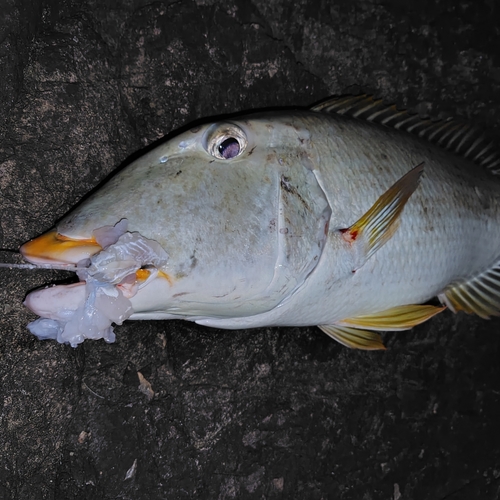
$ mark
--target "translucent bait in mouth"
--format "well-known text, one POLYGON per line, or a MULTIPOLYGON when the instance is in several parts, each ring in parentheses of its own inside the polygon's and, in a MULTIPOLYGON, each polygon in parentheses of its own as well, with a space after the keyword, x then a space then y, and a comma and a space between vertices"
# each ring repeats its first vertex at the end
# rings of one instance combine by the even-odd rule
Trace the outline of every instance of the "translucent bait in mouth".
MULTIPOLYGON (((102 247, 101 251, 74 265, 73 269, 77 272, 80 282, 72 285, 56 286, 33 291, 26 297, 25 304, 28 308, 41 317, 28 325, 29 330, 40 339, 54 339, 62 343, 68 343, 74 347, 86 339, 103 339, 108 342, 115 342, 112 323, 119 325, 132 315, 133 309, 130 300, 138 291, 156 277, 160 269, 166 265, 168 258, 166 253, 157 242, 145 238, 136 232, 127 232, 122 220, 117 233, 116 226, 97 230, 97 239, 102 247)), ((47 268, 51 264, 40 264, 47 268)))

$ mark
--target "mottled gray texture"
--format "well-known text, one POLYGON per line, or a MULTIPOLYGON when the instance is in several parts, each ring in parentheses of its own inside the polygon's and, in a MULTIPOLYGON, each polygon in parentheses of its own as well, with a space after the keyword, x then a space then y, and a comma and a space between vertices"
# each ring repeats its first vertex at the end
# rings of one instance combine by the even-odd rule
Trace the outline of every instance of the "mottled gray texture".
MULTIPOLYGON (((1 271, 0 332, 0 391, 3 405, 0 416, 0 499, 20 499, 298 498, 303 499, 494 499, 500 495, 500 364, 499 323, 445 313, 411 332, 386 335, 387 353, 365 353, 346 350, 313 328, 223 332, 181 322, 129 323, 117 328, 118 343, 86 342, 76 349, 32 338, 24 327, 33 317, 20 305, 26 290, 68 276, 60 272, 1 271)), ((175 2, 64 0, 21 2, 2 0, 0 39, 0 191, 0 236, 2 248, 13 248, 45 230, 127 158, 179 126, 204 116, 269 106, 305 105, 359 86, 405 106, 468 118, 490 128, 497 126, 500 107, 499 9, 494 1, 373 2, 369 1, 195 1, 175 2)))

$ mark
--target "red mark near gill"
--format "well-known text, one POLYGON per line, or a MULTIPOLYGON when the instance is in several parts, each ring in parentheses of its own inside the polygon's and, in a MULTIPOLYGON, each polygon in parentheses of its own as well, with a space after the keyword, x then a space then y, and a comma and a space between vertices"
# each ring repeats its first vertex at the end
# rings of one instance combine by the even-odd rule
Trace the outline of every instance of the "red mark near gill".
POLYGON ((344 240, 349 243, 353 243, 356 239, 359 233, 360 232, 356 229, 347 228, 345 229, 340 229, 340 231, 344 240))

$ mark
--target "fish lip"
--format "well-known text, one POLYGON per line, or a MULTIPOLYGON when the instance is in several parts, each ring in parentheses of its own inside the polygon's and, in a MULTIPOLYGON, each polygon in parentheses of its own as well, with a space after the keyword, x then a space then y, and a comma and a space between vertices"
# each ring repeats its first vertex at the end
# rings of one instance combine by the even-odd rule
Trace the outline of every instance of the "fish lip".
POLYGON ((57 285, 50 287, 46 287, 34 290, 27 294, 23 303, 29 310, 41 317, 60 321, 66 319, 68 312, 74 311, 84 303, 86 294, 84 281, 65 285, 57 285), (61 306, 61 297, 65 298, 61 306))
MULTIPOLYGON (((78 308, 86 307, 85 305, 89 292, 86 286, 87 282, 83 280, 75 283, 38 288, 28 293, 23 303, 29 310, 43 318, 66 322, 78 308)), ((149 310, 147 305, 151 297, 157 298, 162 294, 158 292, 168 293, 171 287, 171 278, 163 272, 151 273, 151 279, 145 278, 143 270, 139 270, 136 275, 135 282, 121 283, 113 286, 122 293, 125 298, 131 301, 133 313, 148 318, 158 318, 161 313, 161 307, 158 312, 149 310), (152 292, 146 289, 153 283, 152 292)))
POLYGON ((22 245, 19 250, 25 260, 34 264, 76 264, 82 260, 87 259, 103 249, 94 238, 79 239, 65 236, 54 229, 36 238, 29 241, 22 245))

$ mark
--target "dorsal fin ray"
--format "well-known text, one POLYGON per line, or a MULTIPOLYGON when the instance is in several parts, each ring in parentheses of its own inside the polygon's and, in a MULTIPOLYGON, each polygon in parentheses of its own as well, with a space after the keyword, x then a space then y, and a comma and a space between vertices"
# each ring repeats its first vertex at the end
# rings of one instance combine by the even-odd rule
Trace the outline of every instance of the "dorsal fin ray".
POLYGON ((396 105, 386 105, 382 99, 377 99, 370 95, 362 94, 363 95, 334 97, 313 106, 311 110, 320 112, 335 113, 376 123, 414 134, 445 149, 456 153, 466 158, 496 174, 500 174, 500 152, 495 141, 488 137, 483 130, 472 126, 463 120, 453 119, 432 120, 428 118, 422 118, 416 113, 397 109, 396 105))

